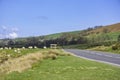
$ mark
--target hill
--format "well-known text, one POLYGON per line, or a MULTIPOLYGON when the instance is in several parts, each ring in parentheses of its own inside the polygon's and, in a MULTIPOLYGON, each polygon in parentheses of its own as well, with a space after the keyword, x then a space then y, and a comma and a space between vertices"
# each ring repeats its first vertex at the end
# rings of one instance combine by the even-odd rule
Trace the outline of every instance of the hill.
POLYGON ((87 44, 87 47, 84 48, 86 48, 95 46, 106 45, 111 45, 116 42, 117 42, 118 38, 118 37, 120 34, 120 23, 117 23, 115 24, 104 26, 97 26, 83 30, 74 31, 68 32, 64 32, 53 34, 41 36, 35 37, 18 38, 16 39, 4 39, 0 40, 0 47, 21 47, 25 46, 26 47, 31 46, 35 47, 33 46, 41 47, 45 46, 49 47, 51 43, 52 44, 58 44, 60 46, 77 45, 79 46, 80 43, 80 49, 82 44, 82 47, 84 43, 85 47, 87 44))
POLYGON ((69 40, 72 40, 72 38, 77 38, 82 36, 89 39, 89 40, 93 40, 94 38, 94 42, 95 42, 99 43, 105 41, 103 42, 108 41, 117 41, 118 37, 120 34, 120 23, 118 23, 114 24, 105 26, 96 26, 92 28, 87 28, 89 29, 75 31, 67 32, 59 33, 55 34, 51 34, 44 37, 48 40, 60 38, 66 37, 68 41, 69 40))
POLYGON ((61 36, 65 34, 76 35, 81 33, 80 29, 79 31, 77 31, 65 32, 58 33, 46 35, 45 38, 49 40, 52 39, 60 38, 61 36))
POLYGON ((118 24, 115 24, 104 26, 99 27, 90 31, 87 32, 90 33, 103 33, 101 32, 106 33, 110 32, 108 33, 113 32, 120 32, 120 23, 116 23, 118 24))
POLYGON ((79 35, 77 34, 84 36, 88 36, 96 34, 106 33, 110 33, 111 36, 113 32, 114 35, 115 33, 119 34, 120 30, 120 23, 118 23, 114 24, 105 26, 96 26, 92 28, 87 28, 89 29, 75 31, 67 32, 58 33, 47 35, 44 37, 47 39, 55 39, 60 37, 65 34, 75 35, 79 35))

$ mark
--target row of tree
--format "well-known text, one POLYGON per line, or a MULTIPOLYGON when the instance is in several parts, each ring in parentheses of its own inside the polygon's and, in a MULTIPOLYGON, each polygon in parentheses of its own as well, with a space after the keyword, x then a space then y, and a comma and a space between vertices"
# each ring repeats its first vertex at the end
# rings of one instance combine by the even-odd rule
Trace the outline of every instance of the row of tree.
MULTIPOLYGON (((55 39, 45 39, 44 37, 40 38, 42 37, 32 37, 21 40, 18 40, 6 39, 0 42, 0 47, 13 47, 11 48, 20 47, 18 48, 22 47, 26 47, 26 48, 30 46, 34 46, 32 47, 36 46, 40 48, 41 48, 45 47, 43 46, 50 47, 50 44, 56 44, 60 46, 72 45, 77 44, 88 44, 89 46, 90 47, 104 45, 109 45, 113 44, 113 42, 110 36, 108 35, 106 35, 102 34, 104 35, 94 36, 89 37, 83 36, 79 35, 81 34, 76 35, 75 33, 75 35, 73 34, 74 35, 66 33, 64 34, 60 37, 55 39)), ((120 43, 120 36, 119 34, 118 40, 120 43)))

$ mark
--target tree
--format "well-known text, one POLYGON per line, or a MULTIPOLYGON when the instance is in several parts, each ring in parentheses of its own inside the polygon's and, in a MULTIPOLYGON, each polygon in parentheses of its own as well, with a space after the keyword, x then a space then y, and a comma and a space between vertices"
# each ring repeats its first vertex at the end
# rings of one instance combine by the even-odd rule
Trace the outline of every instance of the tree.
POLYGON ((13 40, 9 40, 7 44, 8 44, 9 47, 14 47, 15 42, 13 40))
POLYGON ((32 46, 33 47, 38 45, 39 41, 39 39, 35 37, 29 37, 31 38, 27 38, 27 47, 30 46, 32 46))
POLYGON ((101 25, 99 26, 95 26, 94 29, 100 28, 104 26, 101 25))
POLYGON ((120 34, 118 37, 118 42, 120 42, 120 34))
POLYGON ((90 27, 86 30, 89 31, 93 30, 94 29, 90 27))

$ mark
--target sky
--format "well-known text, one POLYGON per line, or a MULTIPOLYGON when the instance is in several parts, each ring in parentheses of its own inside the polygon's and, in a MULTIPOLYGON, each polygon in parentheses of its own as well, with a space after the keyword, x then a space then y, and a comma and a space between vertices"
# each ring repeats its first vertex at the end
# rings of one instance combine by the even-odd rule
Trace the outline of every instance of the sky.
POLYGON ((120 0, 0 0, 0 39, 5 38, 15 38, 20 37, 37 36, 46 35, 55 33, 71 31, 87 29, 87 28, 102 25, 108 25, 120 22, 120 0))

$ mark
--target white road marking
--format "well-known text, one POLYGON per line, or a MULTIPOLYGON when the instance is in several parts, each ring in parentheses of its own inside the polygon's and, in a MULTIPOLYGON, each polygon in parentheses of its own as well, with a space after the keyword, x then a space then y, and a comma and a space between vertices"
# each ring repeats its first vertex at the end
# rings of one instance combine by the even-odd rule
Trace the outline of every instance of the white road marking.
POLYGON ((110 57, 114 57, 110 55, 105 55, 103 56, 110 57))

